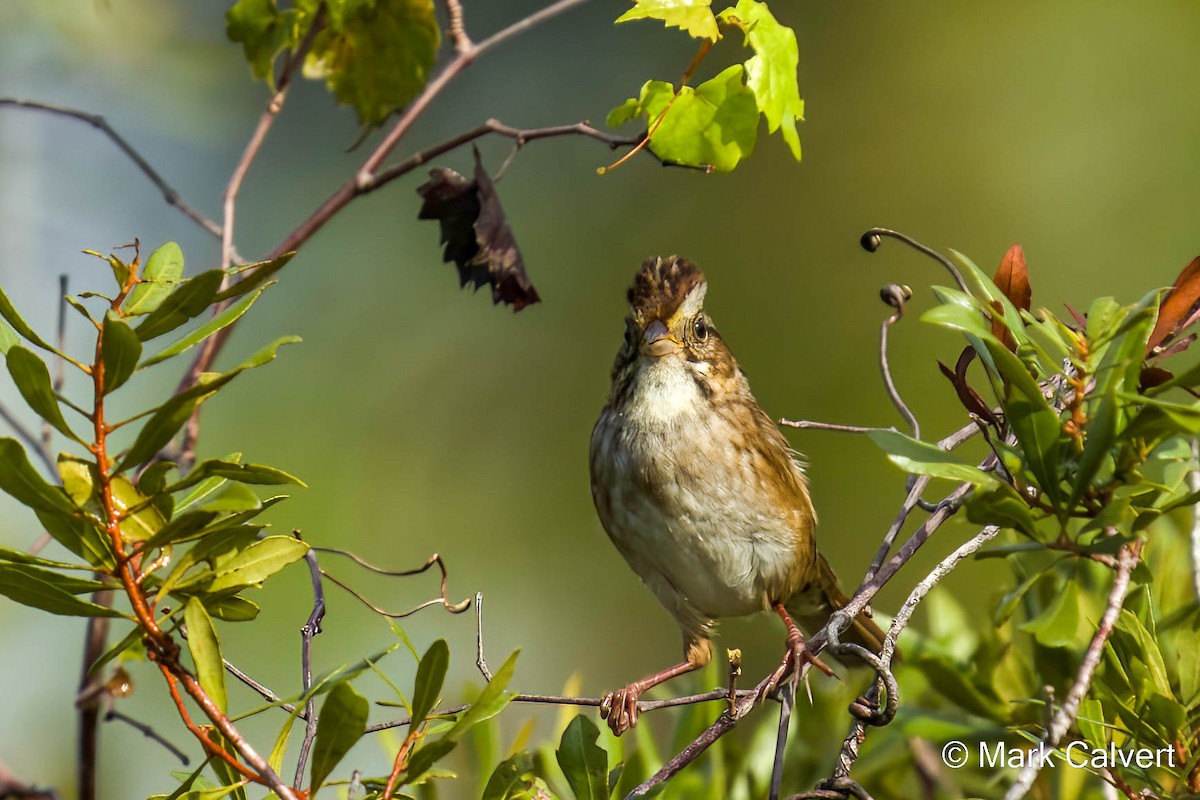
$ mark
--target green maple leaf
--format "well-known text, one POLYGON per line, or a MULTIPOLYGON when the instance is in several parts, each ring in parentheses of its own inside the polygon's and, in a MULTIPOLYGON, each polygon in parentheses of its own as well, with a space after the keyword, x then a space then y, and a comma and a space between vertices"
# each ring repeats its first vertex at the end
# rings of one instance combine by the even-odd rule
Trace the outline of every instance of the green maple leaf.
POLYGON ((405 105, 425 86, 440 40, 440 33, 434 14, 433 0, 345 0, 339 3, 331 3, 328 24, 315 38, 304 66, 305 76, 312 78, 323 78, 339 102, 354 106, 363 125, 378 125, 392 113, 405 105))
POLYGON ((756 54, 745 63, 747 85, 754 94, 758 109, 767 120, 769 132, 779 131, 797 160, 801 159, 801 149, 795 121, 803 118, 804 103, 800 96, 797 79, 798 47, 794 31, 778 22, 765 4, 754 0, 739 0, 736 7, 724 10, 719 16, 720 23, 739 27, 745 34, 747 43, 756 54))
MULTIPOLYGON (((645 114, 653 130, 648 147, 660 158, 670 162, 693 166, 707 166, 722 172, 730 171, 743 159, 752 154, 757 136, 758 114, 754 95, 744 82, 743 65, 733 65, 711 79, 694 88, 684 85, 677 94, 671 84, 660 81, 650 81, 643 87, 634 114, 645 114)), ((628 113, 627 104, 614 111, 614 115, 628 113)))
POLYGON ((659 19, 669 26, 681 28, 694 38, 705 38, 715 42, 721 37, 716 18, 711 9, 711 0, 635 0, 636 5, 616 20, 617 23, 646 18, 659 19))

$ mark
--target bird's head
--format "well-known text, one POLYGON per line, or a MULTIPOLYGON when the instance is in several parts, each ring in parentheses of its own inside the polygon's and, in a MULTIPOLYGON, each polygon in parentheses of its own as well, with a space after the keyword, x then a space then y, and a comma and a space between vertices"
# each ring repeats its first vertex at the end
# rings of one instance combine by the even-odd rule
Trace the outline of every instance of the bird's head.
POLYGON ((629 368, 672 364, 676 367, 683 365, 699 379, 735 367, 730 354, 703 307, 707 286, 703 272, 691 262, 676 256, 649 258, 643 263, 627 293, 630 310, 626 320, 625 340, 614 369, 614 379, 629 368))

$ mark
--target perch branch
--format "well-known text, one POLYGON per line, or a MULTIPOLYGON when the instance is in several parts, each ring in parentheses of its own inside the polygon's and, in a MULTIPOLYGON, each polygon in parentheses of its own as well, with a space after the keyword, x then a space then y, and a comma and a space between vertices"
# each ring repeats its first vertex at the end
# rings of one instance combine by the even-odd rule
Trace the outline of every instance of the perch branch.
MULTIPOLYGON (((309 569, 314 599, 313 609, 301 630, 302 643, 301 650, 302 672, 302 686, 304 695, 308 697, 303 714, 306 726, 298 758, 293 785, 297 790, 301 789, 305 766, 316 734, 318 720, 315 711, 315 698, 310 695, 313 680, 311 664, 311 649, 313 638, 322 632, 321 627, 326 611, 321 572, 316 553, 311 547, 304 556, 309 569)), ((299 539, 299 530, 293 533, 299 539)))

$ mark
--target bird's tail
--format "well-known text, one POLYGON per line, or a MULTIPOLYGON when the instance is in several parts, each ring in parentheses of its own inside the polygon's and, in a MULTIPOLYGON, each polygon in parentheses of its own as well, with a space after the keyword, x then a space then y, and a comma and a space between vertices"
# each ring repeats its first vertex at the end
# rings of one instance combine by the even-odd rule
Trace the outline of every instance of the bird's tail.
MULTIPOLYGON (((842 608, 849 602, 849 598, 842 589, 835 573, 824 557, 818 553, 817 575, 807 588, 789 600, 785 607, 801 627, 810 634, 822 628, 834 612, 842 608)), ((881 651, 885 633, 873 620, 861 612, 853 619, 851 627, 842 634, 842 641, 860 645, 877 654, 881 651)))

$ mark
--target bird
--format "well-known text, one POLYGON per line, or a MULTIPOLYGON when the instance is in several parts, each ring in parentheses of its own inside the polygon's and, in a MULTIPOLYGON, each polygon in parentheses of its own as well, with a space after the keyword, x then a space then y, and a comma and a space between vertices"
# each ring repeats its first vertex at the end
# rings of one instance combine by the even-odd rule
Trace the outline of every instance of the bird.
MULTIPOLYGON (((645 259, 627 292, 629 306, 623 341, 611 371, 611 389, 590 438, 589 466, 593 501, 602 526, 624 559, 677 622, 683 634, 683 661, 603 696, 599 712, 617 736, 637 725, 639 695, 652 687, 705 666, 713 656, 712 634, 716 620, 768 611, 777 613, 787 628, 788 653, 768 684, 770 690, 798 669, 802 658, 828 669, 804 650, 802 627, 812 632, 849 601, 828 561, 817 551, 816 515, 802 461, 753 396, 747 378, 704 307, 708 283, 702 271, 687 259, 672 256, 645 259)), ((878 653, 885 634, 870 618, 860 613, 842 638, 878 653)))

